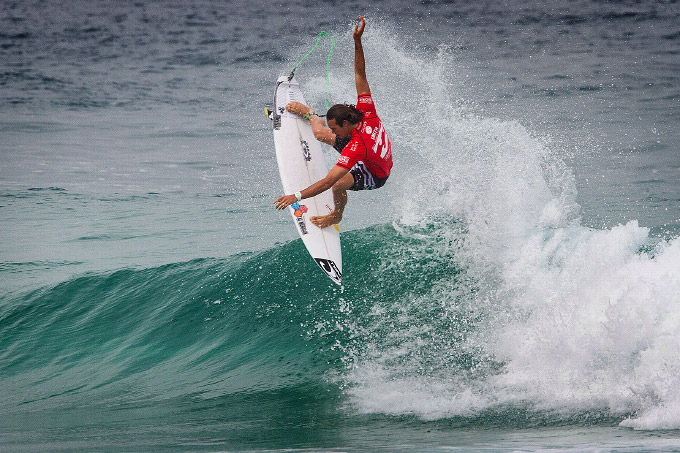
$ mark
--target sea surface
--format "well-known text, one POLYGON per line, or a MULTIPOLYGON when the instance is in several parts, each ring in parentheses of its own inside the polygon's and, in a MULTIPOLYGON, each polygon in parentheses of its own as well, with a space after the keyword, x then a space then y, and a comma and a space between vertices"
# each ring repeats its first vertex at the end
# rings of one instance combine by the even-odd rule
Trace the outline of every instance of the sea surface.
MULTIPOLYGON (((0 451, 242 451, 246 450, 403 451, 680 451, 680 4, 674 1, 371 1, 158 1, 10 0, 0 3, 0 451), (304 249, 289 215, 272 207, 281 192, 270 121, 262 110, 271 105, 276 77, 290 72, 324 29, 333 37, 328 103, 355 102, 352 29, 361 13, 367 20, 364 43, 370 88, 391 139, 395 165, 388 183, 378 191, 351 193, 341 228, 344 275, 342 288, 323 275, 304 249)), ((329 42, 325 38, 295 72, 310 106, 322 112, 329 42)), ((336 155, 326 146, 329 166, 336 155)))

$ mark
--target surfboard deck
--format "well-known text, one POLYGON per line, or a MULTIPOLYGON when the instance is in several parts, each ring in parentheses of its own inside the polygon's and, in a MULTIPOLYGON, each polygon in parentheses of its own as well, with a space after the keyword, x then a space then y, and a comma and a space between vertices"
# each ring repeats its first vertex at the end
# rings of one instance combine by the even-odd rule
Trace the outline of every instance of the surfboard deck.
MULTIPOLYGON (((294 78, 289 81, 287 76, 282 76, 277 80, 271 116, 277 161, 284 192, 289 195, 306 188, 326 176, 328 171, 319 142, 315 138, 309 122, 285 109, 288 103, 294 101, 305 103, 299 83, 294 78)), ((332 191, 328 190, 316 196, 302 200, 289 207, 296 229, 309 253, 320 268, 337 284, 342 284, 342 261, 339 228, 335 225, 321 229, 309 221, 309 217, 329 214, 334 208, 332 191)))

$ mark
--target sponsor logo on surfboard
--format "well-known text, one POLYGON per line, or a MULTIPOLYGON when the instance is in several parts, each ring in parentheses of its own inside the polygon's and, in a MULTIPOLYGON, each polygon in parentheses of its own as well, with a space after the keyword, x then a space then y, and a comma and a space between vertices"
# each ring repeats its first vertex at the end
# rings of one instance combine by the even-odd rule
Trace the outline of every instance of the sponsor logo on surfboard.
POLYGON ((310 151, 309 145, 308 144, 305 140, 301 140, 301 145, 303 150, 303 154, 305 161, 311 161, 312 157, 310 151))
POLYGON ((338 283, 341 283, 342 274, 335 263, 332 260, 320 258, 314 258, 319 266, 330 278, 338 283))
POLYGON ((307 231, 306 223, 303 216, 308 210, 306 205, 300 205, 297 201, 290 206, 296 219, 298 226, 300 230, 301 234, 305 235, 308 234, 308 229, 307 231))

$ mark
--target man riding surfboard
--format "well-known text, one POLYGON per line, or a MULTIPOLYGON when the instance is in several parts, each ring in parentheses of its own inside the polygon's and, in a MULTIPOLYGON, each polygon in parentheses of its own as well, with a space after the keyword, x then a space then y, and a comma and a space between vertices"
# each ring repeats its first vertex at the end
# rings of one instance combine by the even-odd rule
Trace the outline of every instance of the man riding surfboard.
POLYGON ((282 196, 275 200, 276 209, 281 210, 302 199, 313 197, 333 187, 334 209, 329 215, 311 217, 310 221, 321 229, 340 222, 347 200, 347 190, 372 190, 383 186, 389 176, 392 166, 392 155, 390 142, 384 127, 376 112, 366 76, 364 55, 361 39, 365 26, 365 19, 361 16, 361 25, 355 25, 353 34, 355 45, 355 81, 358 98, 356 105, 336 104, 329 109, 326 116, 327 124, 309 107, 299 102, 292 102, 287 105, 286 109, 309 120, 317 140, 330 145, 340 152, 338 162, 324 178, 295 194, 282 196))

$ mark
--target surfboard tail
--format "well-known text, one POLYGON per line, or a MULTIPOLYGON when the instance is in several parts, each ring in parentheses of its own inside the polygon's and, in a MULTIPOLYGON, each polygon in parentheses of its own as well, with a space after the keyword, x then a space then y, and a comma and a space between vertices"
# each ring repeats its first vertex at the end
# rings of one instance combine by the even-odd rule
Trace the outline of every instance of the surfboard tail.
POLYGON ((332 280, 339 285, 341 285, 342 277, 342 272, 338 265, 332 260, 323 258, 313 258, 319 266, 327 275, 332 280))

